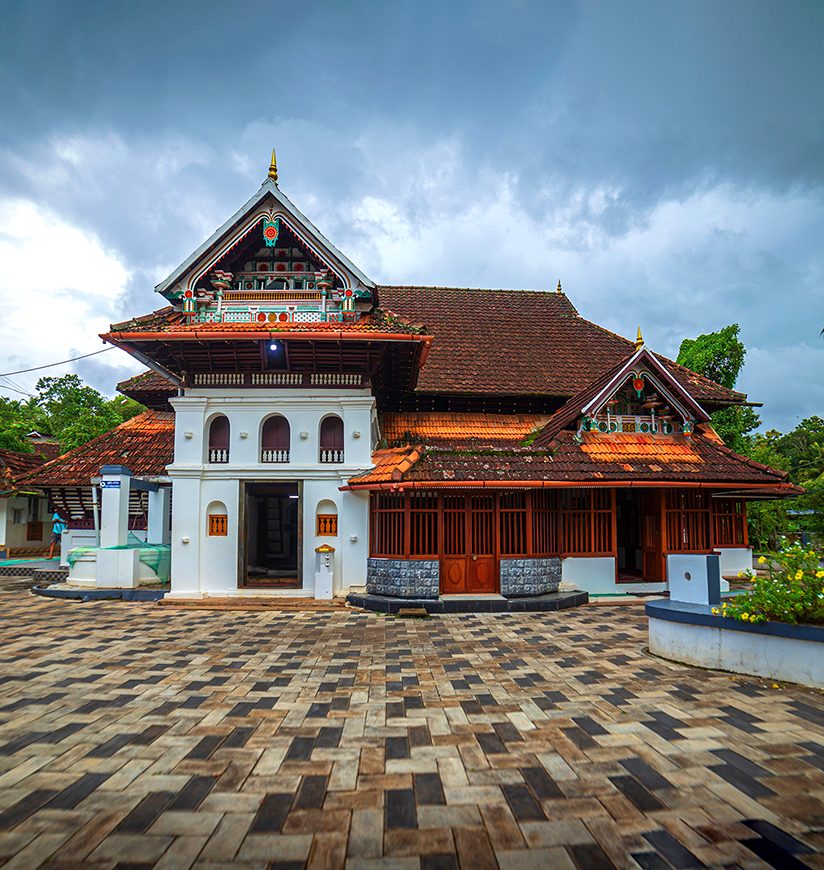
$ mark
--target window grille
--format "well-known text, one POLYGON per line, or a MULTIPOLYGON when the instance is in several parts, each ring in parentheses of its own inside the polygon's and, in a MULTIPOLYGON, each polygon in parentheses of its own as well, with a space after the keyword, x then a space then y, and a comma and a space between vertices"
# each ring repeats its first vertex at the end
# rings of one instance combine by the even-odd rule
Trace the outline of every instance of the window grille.
POLYGON ((228 536, 228 517, 224 514, 215 514, 209 516, 209 525, 208 536, 228 536))
POLYGON ((318 514, 316 518, 317 522, 316 534, 319 536, 337 536, 338 532, 338 518, 336 514, 318 514))

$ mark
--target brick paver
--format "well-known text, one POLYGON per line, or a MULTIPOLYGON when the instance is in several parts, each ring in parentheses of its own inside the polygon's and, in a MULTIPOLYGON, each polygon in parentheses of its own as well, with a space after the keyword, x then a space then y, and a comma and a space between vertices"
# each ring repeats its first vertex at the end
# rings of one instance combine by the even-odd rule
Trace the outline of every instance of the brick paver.
POLYGON ((550 614, 444 616, 426 620, 403 620, 362 613, 206 612, 107 602, 83 604, 37 599, 23 593, 3 596, 0 623, 0 858, 9 867, 127 866, 371 867, 380 863, 398 868, 638 867, 824 867, 824 700, 812 691, 668 664, 645 654, 646 625, 640 608, 587 608, 550 614))

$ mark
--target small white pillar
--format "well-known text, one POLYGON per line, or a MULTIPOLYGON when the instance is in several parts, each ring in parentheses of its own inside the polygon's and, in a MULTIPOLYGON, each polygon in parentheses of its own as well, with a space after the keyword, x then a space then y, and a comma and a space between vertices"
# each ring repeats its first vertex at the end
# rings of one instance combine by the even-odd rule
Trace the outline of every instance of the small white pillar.
POLYGON ((169 544, 171 537, 171 519, 170 515, 171 487, 160 487, 156 490, 148 492, 147 543, 162 544, 169 544))
POLYGON ((128 529, 130 482, 133 473, 123 465, 106 465, 100 470, 102 494, 100 544, 102 548, 121 546, 127 544, 128 529))
POLYGON ((331 600, 333 593, 334 558, 335 548, 328 544, 324 544, 315 548, 316 556, 315 585, 315 599, 331 600))

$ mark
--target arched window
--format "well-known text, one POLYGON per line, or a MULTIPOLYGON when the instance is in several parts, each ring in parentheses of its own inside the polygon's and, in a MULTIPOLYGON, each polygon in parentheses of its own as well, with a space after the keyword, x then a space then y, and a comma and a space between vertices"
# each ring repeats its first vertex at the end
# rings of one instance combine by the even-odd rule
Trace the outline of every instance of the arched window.
POLYGON ((266 419, 263 426, 261 440, 261 455, 260 462, 265 463, 280 463, 289 461, 290 441, 290 427, 287 418, 277 415, 266 419))
POLYGON ((322 419, 320 430, 320 449, 319 462, 324 463, 339 463, 344 461, 344 437, 342 420, 336 416, 329 416, 322 419))
POLYGON ((207 536, 212 536, 223 537, 228 535, 228 513, 225 504, 220 501, 213 501, 208 505, 207 512, 207 536))
POLYGON ((336 537, 338 533, 338 521, 337 506, 332 500, 324 499, 318 503, 316 511, 316 535, 321 536, 336 537))
POLYGON ((218 415, 211 422, 209 427, 208 448, 208 459, 209 463, 229 463, 230 426, 228 418, 222 415, 218 415))

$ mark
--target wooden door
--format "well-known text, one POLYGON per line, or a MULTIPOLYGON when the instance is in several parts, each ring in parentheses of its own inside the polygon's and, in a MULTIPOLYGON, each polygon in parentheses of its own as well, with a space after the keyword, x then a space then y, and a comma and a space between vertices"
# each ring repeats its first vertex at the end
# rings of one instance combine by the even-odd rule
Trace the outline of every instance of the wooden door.
POLYGON ((663 581, 665 577, 665 563, 663 549, 662 507, 662 491, 652 490, 644 493, 641 504, 642 543, 643 551, 643 567, 642 580, 653 582, 663 581))
POLYGON ((465 495, 444 494, 443 499, 443 533, 442 554, 440 573, 440 585, 442 594, 458 594, 467 592, 467 558, 466 554, 467 538, 467 512, 465 495))
POLYGON ((493 593, 497 591, 497 579, 498 569, 496 549, 496 521, 495 496, 489 492, 478 495, 471 495, 468 499, 468 523, 470 534, 467 570, 467 585, 469 593, 493 593))
POLYGON ((495 593, 498 586, 498 567, 496 521, 497 514, 494 494, 485 493, 478 495, 444 495, 443 500, 443 554, 441 560, 441 593, 448 594, 495 593))

